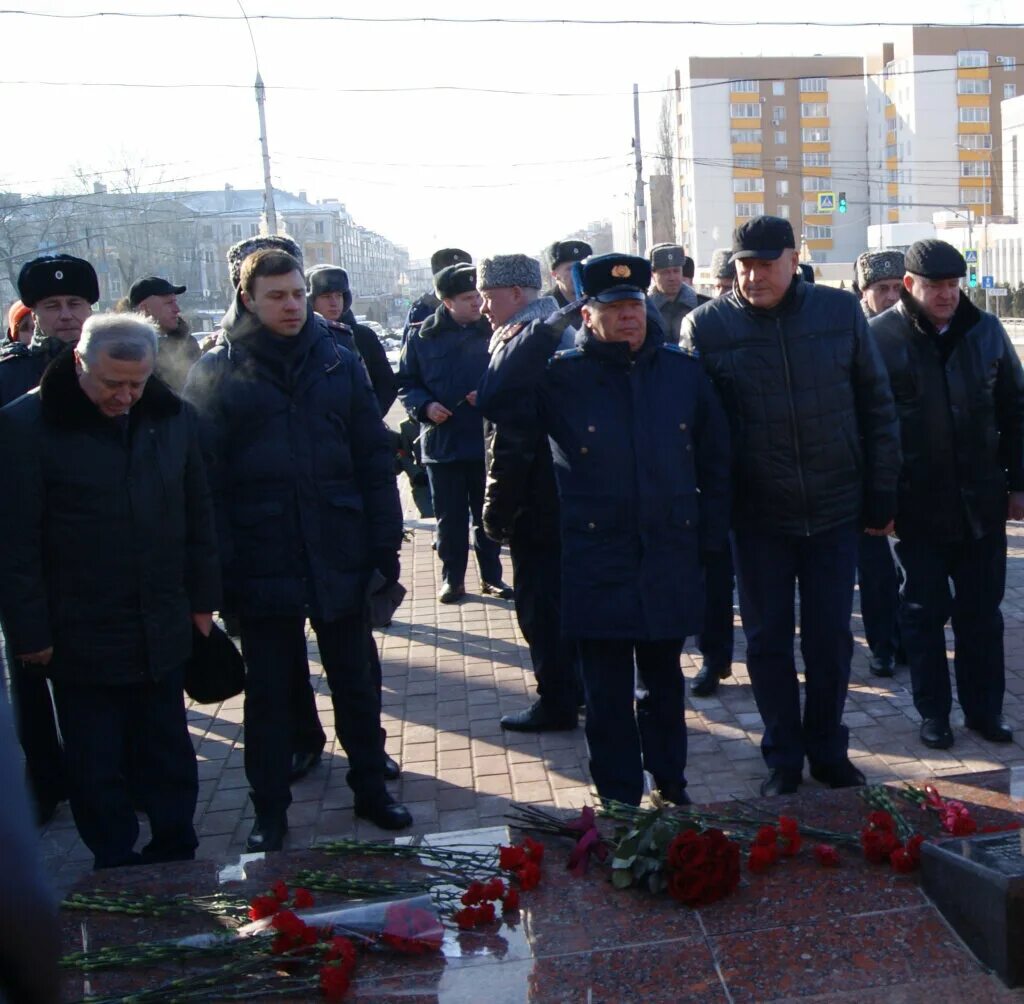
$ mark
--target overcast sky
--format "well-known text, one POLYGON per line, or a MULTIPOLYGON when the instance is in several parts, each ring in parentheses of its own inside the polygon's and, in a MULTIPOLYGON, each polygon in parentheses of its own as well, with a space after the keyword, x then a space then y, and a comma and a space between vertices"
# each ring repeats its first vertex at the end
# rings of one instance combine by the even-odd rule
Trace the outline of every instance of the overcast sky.
MULTIPOLYGON (((843 2, 626 3, 622 0, 592 0, 587 4, 430 2, 348 3, 295 0, 289 4, 244 0, 267 89, 268 129, 275 187, 345 202, 358 223, 379 231, 420 258, 441 245, 463 246, 476 255, 534 250, 596 219, 623 221, 632 193, 632 83, 652 93, 668 86, 673 69, 689 55, 859 54, 885 40, 885 29, 383 23, 260 21, 259 14, 474 17, 696 18, 849 21, 950 19, 1001 22, 1020 17, 1019 5, 1006 2, 943 4, 919 0, 843 2), (469 87, 533 93, 525 95, 394 89, 469 87), (385 93, 357 93, 358 88, 393 89, 385 93), (554 96, 583 92, 600 96, 554 96)), ((245 22, 182 19, 55 19, 2 14, 0 32, 5 41, 0 86, 7 130, 0 144, 0 189, 37 192, 76 188, 75 166, 99 172, 126 164, 144 165, 143 180, 168 188, 262 187, 252 48, 245 22)), ((240 15, 236 0, 54 0, 22 4, 26 10, 67 14, 112 10, 240 15)), ((641 104, 645 151, 654 153, 660 94, 646 93, 641 104)))

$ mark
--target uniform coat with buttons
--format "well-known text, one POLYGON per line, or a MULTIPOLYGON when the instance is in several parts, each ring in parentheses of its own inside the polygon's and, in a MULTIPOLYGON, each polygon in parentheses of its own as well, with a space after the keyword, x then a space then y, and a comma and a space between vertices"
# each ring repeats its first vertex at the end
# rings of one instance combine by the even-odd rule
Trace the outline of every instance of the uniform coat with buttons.
POLYGON ((203 442, 214 497, 229 608, 244 616, 307 614, 329 621, 360 610, 369 571, 394 565, 401 543, 402 517, 393 468, 391 442, 364 369, 357 357, 340 346, 310 309, 303 329, 290 343, 267 332, 237 299, 224 321, 224 340, 193 367, 184 394, 199 410, 203 442))
POLYGON ((647 640, 676 639, 699 632, 703 616, 701 553, 726 547, 729 512, 729 437, 724 412, 697 358, 665 342, 649 312, 647 339, 634 357, 625 344, 602 343, 586 328, 577 335, 576 348, 551 357, 561 335, 538 322, 497 350, 480 388, 478 402, 485 415, 499 423, 534 423, 549 436, 559 493, 562 546, 563 629, 569 637, 647 640))

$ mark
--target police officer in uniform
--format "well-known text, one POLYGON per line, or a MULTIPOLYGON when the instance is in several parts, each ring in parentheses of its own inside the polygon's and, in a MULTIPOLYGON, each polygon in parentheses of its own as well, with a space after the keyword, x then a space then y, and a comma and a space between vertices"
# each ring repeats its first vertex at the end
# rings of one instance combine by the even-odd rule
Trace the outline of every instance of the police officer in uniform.
POLYGON ((732 251, 728 248, 720 248, 713 251, 710 269, 714 298, 725 295, 732 291, 736 274, 735 265, 731 259, 732 251))
MULTIPOLYGON (((434 314, 441 303, 434 290, 428 290, 411 305, 403 330, 402 345, 404 346, 411 332, 418 329, 422 323, 434 314)), ((431 272, 435 279, 438 273, 449 266, 461 263, 472 264, 473 260, 469 253, 459 248, 442 248, 434 252, 431 257, 431 272)))
POLYGON ((562 543, 562 620, 564 633, 578 642, 586 702, 591 773, 600 797, 637 805, 643 796, 645 768, 666 800, 686 804, 686 733, 684 717, 684 685, 679 662, 684 636, 699 632, 703 616, 701 554, 726 546, 729 502, 729 441, 724 413, 711 385, 694 356, 664 342, 663 333, 645 307, 651 264, 636 256, 609 254, 589 258, 581 268, 584 326, 573 349, 556 352, 562 334, 556 326, 536 321, 495 351, 477 398, 487 418, 542 431, 549 436, 559 494, 562 543))
POLYGON ((675 344, 679 342, 682 318, 698 306, 697 294, 690 284, 685 283, 684 269, 686 257, 681 246, 669 243, 657 244, 651 249, 650 258, 653 279, 650 302, 663 316, 667 339, 675 344))
MULTIPOLYGON (((575 262, 581 262, 594 253, 589 243, 579 240, 554 241, 548 251, 552 284, 543 295, 554 297, 560 310, 578 299, 573 282, 573 270, 575 262)), ((566 315, 568 324, 578 332, 583 326, 581 311, 577 308, 566 315)))
POLYGON ((931 239, 915 242, 905 255, 904 291, 898 304, 869 321, 887 367, 898 411, 903 452, 896 523, 896 554, 905 575, 901 624, 910 670, 915 707, 922 717, 920 739, 927 747, 945 749, 954 743, 950 720, 952 692, 946 654, 945 623, 953 621, 956 690, 967 728, 991 742, 1010 743, 1014 736, 1002 713, 1005 684, 1002 602, 1006 571, 1006 521, 1024 519, 1024 369, 998 318, 975 307, 959 288, 967 266, 961 253, 944 241, 931 239))

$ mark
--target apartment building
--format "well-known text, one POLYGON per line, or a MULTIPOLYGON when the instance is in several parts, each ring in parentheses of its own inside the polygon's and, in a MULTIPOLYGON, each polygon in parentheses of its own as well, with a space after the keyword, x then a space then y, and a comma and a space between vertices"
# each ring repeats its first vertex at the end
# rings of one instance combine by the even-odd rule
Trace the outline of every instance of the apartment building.
POLYGON ((867 57, 866 95, 869 115, 868 156, 872 224, 929 222, 936 211, 947 210, 971 215, 973 220, 1000 218, 1010 211, 1004 206, 1001 103, 1024 91, 1024 30, 1011 27, 916 27, 888 29, 891 39, 867 57))
POLYGON ((769 57, 691 58, 674 74, 677 144, 674 172, 679 238, 699 265, 708 263, 714 248, 730 244, 732 230, 744 220, 765 213, 789 218, 808 258, 818 262, 850 261, 863 249, 867 222, 867 180, 865 156, 867 125, 862 58, 850 56, 816 57, 769 57), (819 213, 818 192, 846 193, 848 212, 819 213))

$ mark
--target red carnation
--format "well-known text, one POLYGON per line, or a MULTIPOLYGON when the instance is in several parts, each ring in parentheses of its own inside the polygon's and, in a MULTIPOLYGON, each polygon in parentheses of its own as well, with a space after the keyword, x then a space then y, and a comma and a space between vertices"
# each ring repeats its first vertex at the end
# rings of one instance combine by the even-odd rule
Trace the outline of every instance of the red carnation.
POLYGON ((293 903, 294 907, 301 909, 311 908, 314 904, 314 898, 309 890, 302 888, 297 888, 294 893, 293 898, 293 903))
POLYGON ((890 832, 895 832, 895 823, 893 818, 889 812, 881 810, 875 810, 870 813, 868 817, 868 826, 874 829, 890 832))
POLYGON ((466 907, 457 911, 452 915, 458 927, 462 930, 469 930, 476 926, 477 922, 477 907, 466 907))
POLYGON ((350 976, 347 970, 337 965, 328 965, 321 968, 319 975, 319 984, 321 992, 327 1000, 338 1001, 344 998, 350 986, 350 976))
POLYGON ((325 958, 328 962, 337 962, 343 967, 354 967, 356 959, 356 950, 354 945, 348 938, 341 936, 336 936, 331 938, 326 947, 325 958))
POLYGON ((772 826, 765 825, 759 828, 754 840, 754 844, 758 846, 774 846, 777 842, 777 830, 772 826))
POLYGON ((474 906, 482 902, 485 897, 486 888, 484 883, 478 880, 472 880, 461 898, 461 902, 467 906, 474 906))
POLYGON ((778 829, 781 835, 786 839, 791 840, 795 838, 799 835, 799 825, 797 820, 790 817, 783 816, 779 818, 778 829))
POLYGON ((890 863, 894 871, 905 874, 913 871, 918 865, 908 850, 903 847, 898 847, 890 853, 890 863))
POLYGON ((499 846, 499 865, 502 870, 506 871, 510 871, 520 867, 525 863, 526 857, 526 852, 521 846, 499 846))
POLYGON ((278 880, 271 888, 271 894, 283 903, 288 899, 288 888, 282 880, 278 880))
POLYGON ((915 864, 919 864, 921 857, 921 846, 924 840, 923 834, 915 834, 907 841, 906 850, 911 857, 915 864))
POLYGON ((254 897, 250 904, 249 915, 250 920, 257 921, 272 916, 278 911, 280 904, 276 897, 268 895, 254 897))
POLYGON ((502 898, 505 892, 505 884, 501 878, 497 877, 493 877, 484 885, 484 898, 491 900, 498 900, 502 898))
POLYGON ((509 888, 502 899, 503 912, 515 912, 519 907, 519 893, 517 889, 513 888, 509 888))
POLYGON ((528 836, 525 836, 523 843, 527 858, 533 861, 539 866, 542 862, 545 850, 544 845, 528 836))
POLYGON ((840 863, 838 851, 834 846, 826 844, 817 844, 814 849, 814 854, 820 865, 827 867, 838 867, 840 863))
POLYGON ((802 837, 798 834, 796 834, 784 840, 781 849, 781 854, 785 857, 793 857, 798 853, 802 845, 802 837))
POLYGON ((766 871, 776 860, 776 848, 754 843, 756 844, 750 849, 748 860, 748 869, 752 872, 758 873, 766 871))
POLYGON ((523 891, 529 891, 536 887, 539 883, 541 874, 539 866, 532 861, 526 861, 522 866, 515 871, 516 876, 523 891))

